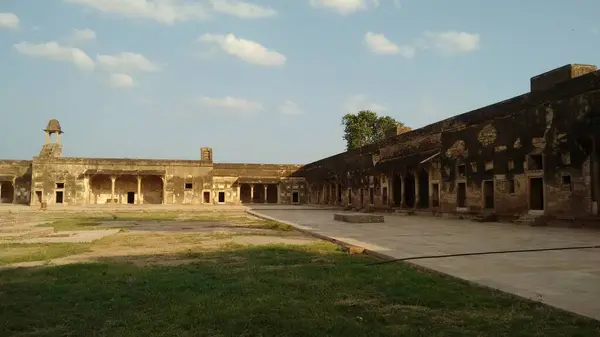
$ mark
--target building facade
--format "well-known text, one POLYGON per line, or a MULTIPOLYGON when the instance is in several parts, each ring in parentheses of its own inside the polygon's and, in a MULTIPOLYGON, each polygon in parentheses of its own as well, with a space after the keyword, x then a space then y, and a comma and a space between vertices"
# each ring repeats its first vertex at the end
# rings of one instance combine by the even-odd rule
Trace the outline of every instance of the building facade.
POLYGON ((489 106, 455 116, 409 132, 401 128, 388 131, 388 137, 379 143, 348 151, 305 165, 213 164, 211 148, 202 148, 200 160, 163 160, 72 158, 62 157, 61 128, 57 120, 51 120, 46 129, 46 141, 39 155, 31 161, 0 161, 0 202, 37 205, 41 202, 71 204, 216 204, 263 203, 336 205, 362 209, 368 208, 430 211, 436 213, 488 214, 507 217, 534 215, 571 218, 598 218, 600 193, 600 73, 595 66, 571 64, 531 78, 530 92, 489 106))

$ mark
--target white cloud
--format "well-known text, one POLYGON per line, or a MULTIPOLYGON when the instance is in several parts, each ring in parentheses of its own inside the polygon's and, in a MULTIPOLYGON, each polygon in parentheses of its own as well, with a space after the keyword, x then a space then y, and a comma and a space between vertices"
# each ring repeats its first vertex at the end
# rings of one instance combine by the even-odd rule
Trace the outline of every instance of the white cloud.
POLYGON ((312 7, 319 8, 326 8, 334 11, 339 14, 344 15, 354 13, 361 10, 365 10, 379 7, 379 0, 310 0, 309 2, 312 7))
POLYGON ((398 55, 407 58, 411 58, 415 56, 416 51, 414 47, 409 45, 404 45, 400 46, 396 44, 388 39, 382 34, 376 34, 368 31, 365 35, 365 41, 367 45, 371 51, 377 54, 398 55))
POLYGON ((421 42, 421 46, 426 49, 433 49, 443 54, 450 54, 471 52, 480 48, 480 35, 463 32, 451 31, 447 31, 445 32, 425 32, 424 37, 421 42))
POLYGON ((71 41, 76 42, 84 42, 94 40, 96 39, 96 32, 90 29, 85 28, 87 29, 73 29, 72 33, 71 34, 71 41))
POLYGON ((278 13, 276 10, 242 1, 224 0, 211 0, 213 10, 217 12, 223 13, 231 15, 242 18, 252 19, 257 18, 262 18, 274 16, 278 13))
POLYGON ((93 71, 95 66, 94 62, 85 52, 78 48, 63 46, 59 45, 56 41, 46 42, 47 43, 34 44, 26 42, 21 42, 13 46, 20 53, 27 56, 34 57, 45 58, 57 61, 64 61, 73 63, 80 69, 86 71, 93 71))
POLYGON ((129 88, 134 86, 134 81, 132 77, 126 74, 118 73, 111 73, 109 76, 109 81, 110 85, 116 88, 129 88))
POLYGON ((202 97, 199 99, 199 103, 207 107, 220 109, 228 111, 239 112, 254 112, 259 111, 263 109, 262 103, 242 98, 236 98, 229 96, 220 98, 202 97))
POLYGON ((207 43, 213 43, 219 46, 226 53, 237 57, 249 63, 265 66, 281 66, 286 62, 286 57, 282 54, 273 50, 270 50, 258 43, 250 40, 239 38, 232 34, 223 35, 217 34, 204 34, 197 40, 207 43))
POLYGON ((290 100, 287 100, 280 105, 279 110, 282 114, 289 115, 297 115, 304 114, 304 110, 301 108, 294 102, 290 100))
POLYGON ((363 94, 359 94, 351 97, 347 99, 346 103, 344 105, 344 109, 346 113, 355 113, 361 110, 369 110, 377 112, 383 112, 389 109, 385 106, 380 104, 369 100, 367 96, 363 94))
POLYGON ((8 12, 1 12, 0 15, 0 28, 3 28, 14 29, 18 28, 20 24, 20 20, 18 16, 16 14, 8 12))
POLYGON ((147 59, 144 55, 130 52, 123 52, 116 55, 97 55, 97 61, 100 66, 111 71, 122 72, 127 72, 125 73, 136 71, 151 72, 155 72, 160 70, 159 66, 147 59))
POLYGON ((64 0, 67 2, 82 5, 106 13, 111 13, 120 14, 129 17, 153 20, 165 24, 172 24, 179 22, 204 19, 208 17, 208 13, 204 5, 198 2, 170 0, 64 0))

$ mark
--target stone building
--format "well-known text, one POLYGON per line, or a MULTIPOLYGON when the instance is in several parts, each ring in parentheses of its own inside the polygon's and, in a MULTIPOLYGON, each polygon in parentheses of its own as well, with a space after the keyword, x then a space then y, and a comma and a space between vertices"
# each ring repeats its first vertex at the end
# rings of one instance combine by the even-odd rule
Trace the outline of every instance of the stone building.
POLYGON ((63 157, 61 138, 63 132, 59 122, 53 118, 44 130, 46 137, 46 141, 39 154, 30 161, 22 160, 0 160, 0 202, 37 205, 44 201, 48 204, 224 204, 251 203, 274 203, 293 204, 304 203, 306 196, 304 179, 291 176, 301 165, 226 164, 212 163, 212 148, 200 148, 200 160, 165 160, 86 158, 63 157))
POLYGON ((428 211, 438 213, 455 213, 509 217, 544 215, 559 218, 597 218, 600 195, 600 73, 595 66, 571 64, 531 78, 530 92, 408 132, 404 129, 390 130, 387 138, 380 142, 342 153, 302 166, 298 165, 226 164, 213 163, 211 148, 201 148, 201 160, 165 160, 74 158, 62 157, 61 130, 59 122, 51 119, 46 129, 46 141, 39 155, 31 161, 0 161, 0 201, 6 203, 37 204, 41 202, 70 204, 143 203, 163 204, 302 203, 350 206, 359 209, 372 208, 428 211))
POLYGON ((508 217, 544 215, 558 218, 589 217, 597 216, 600 193, 600 169, 598 159, 600 152, 600 73, 595 66, 571 64, 531 78, 530 92, 408 132, 393 130, 382 142, 342 153, 305 165, 294 175, 304 177, 308 185, 308 201, 312 203, 350 205, 360 209, 365 207, 422 210, 445 213, 488 214, 508 217))

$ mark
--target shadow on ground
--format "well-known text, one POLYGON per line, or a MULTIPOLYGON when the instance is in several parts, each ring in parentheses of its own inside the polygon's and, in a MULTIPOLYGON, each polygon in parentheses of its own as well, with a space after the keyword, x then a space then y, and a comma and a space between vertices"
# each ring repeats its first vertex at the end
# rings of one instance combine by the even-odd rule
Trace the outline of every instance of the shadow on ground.
POLYGON ((252 247, 230 246, 227 251, 183 253, 174 260, 172 256, 149 255, 136 258, 154 260, 173 260, 173 265, 147 265, 141 267, 131 262, 131 256, 118 256, 95 263, 7 270, 0 273, 0 336, 154 336, 158 335, 189 336, 547 336, 597 336, 600 332, 600 323, 501 293, 473 286, 461 281, 416 269, 406 264, 365 265, 375 260, 367 256, 350 256, 331 244, 320 243, 309 246, 262 246, 252 247))

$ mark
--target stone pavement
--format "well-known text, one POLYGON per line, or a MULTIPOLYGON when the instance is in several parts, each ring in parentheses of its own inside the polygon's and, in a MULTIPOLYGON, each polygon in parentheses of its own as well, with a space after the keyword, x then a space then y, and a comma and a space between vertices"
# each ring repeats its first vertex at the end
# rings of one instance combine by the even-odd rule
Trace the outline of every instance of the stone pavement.
POLYGON ((349 244, 356 245, 393 258, 409 258, 436 255, 491 252, 511 250, 552 249, 546 251, 497 253, 484 255, 412 259, 412 263, 464 279, 600 320, 600 230, 534 227, 495 223, 479 223, 470 221, 420 216, 385 215, 385 223, 362 224, 333 221, 333 210, 297 210, 255 209, 251 212, 291 224, 299 228, 349 244), (576 248, 584 246, 598 246, 599 248, 576 248), (560 250, 569 247, 577 249, 560 250))

